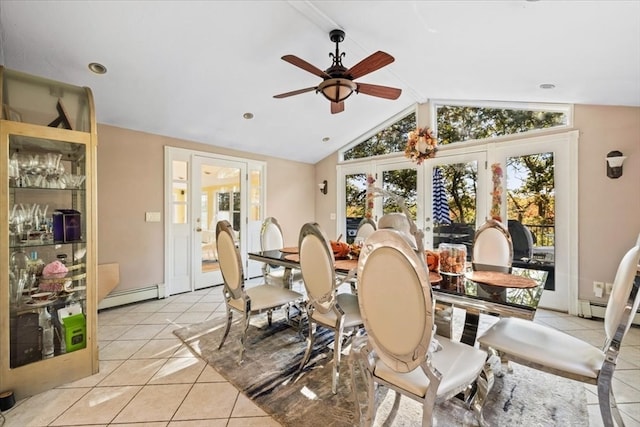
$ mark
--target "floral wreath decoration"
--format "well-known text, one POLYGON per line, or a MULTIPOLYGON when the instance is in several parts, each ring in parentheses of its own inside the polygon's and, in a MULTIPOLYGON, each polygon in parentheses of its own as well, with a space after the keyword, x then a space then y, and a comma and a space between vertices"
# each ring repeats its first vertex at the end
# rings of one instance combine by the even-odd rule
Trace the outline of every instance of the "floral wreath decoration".
POLYGON ((437 149, 437 140, 433 133, 432 129, 428 127, 421 128, 423 129, 417 128, 416 130, 408 132, 408 138, 405 150, 405 156, 419 165, 426 159, 435 157, 437 149))

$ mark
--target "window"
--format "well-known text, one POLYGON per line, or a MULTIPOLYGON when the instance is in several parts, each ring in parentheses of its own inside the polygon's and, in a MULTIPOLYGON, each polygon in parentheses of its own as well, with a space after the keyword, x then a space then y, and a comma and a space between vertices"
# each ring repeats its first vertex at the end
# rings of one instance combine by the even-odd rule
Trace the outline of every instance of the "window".
POLYGON ((439 145, 443 145, 472 140, 480 140, 544 129, 559 127, 567 127, 570 123, 570 107, 562 105, 545 105, 533 106, 529 104, 524 105, 495 103, 484 105, 434 103, 434 112, 438 142, 439 145))
POLYGON ((388 154, 403 152, 405 148, 408 132, 416 129, 416 114, 415 111, 400 119, 380 130, 372 136, 355 146, 346 150, 342 154, 344 160, 360 159, 388 154))

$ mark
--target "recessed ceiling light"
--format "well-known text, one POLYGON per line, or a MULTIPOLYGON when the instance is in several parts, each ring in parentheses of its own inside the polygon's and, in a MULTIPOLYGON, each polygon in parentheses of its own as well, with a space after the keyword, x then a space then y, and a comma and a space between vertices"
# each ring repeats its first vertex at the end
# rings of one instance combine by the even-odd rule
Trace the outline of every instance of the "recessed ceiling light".
POLYGON ((323 139, 322 137, 322 142, 328 142, 330 139, 330 137, 324 137, 323 139))
POLYGON ((107 68, 103 65, 99 63, 95 62, 93 62, 88 64, 88 68, 93 72, 97 74, 104 74, 107 72, 107 68))
POLYGON ((249 112, 247 112, 243 114, 243 118, 247 119, 248 120, 253 118, 254 116, 254 114, 249 112))
POLYGON ((542 89, 554 89, 555 87, 555 85, 553 84, 548 83, 544 84, 541 84, 539 87, 542 89))

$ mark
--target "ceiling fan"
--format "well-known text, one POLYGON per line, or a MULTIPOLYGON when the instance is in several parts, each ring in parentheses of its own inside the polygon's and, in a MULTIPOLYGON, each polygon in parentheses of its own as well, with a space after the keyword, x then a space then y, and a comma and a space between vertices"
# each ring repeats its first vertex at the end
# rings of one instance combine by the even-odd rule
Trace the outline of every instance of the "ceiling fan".
POLYGON ((339 53, 339 43, 345 39, 345 31, 337 29, 330 32, 330 40, 335 43, 335 53, 328 53, 333 60, 332 65, 324 71, 301 59, 294 55, 285 55, 281 59, 324 79, 319 85, 276 95, 273 97, 279 99, 312 91, 321 92, 331 103, 331 114, 344 112, 344 100, 354 92, 389 99, 397 99, 401 93, 401 89, 384 86, 354 82, 354 80, 373 72, 393 62, 394 58, 390 55, 382 51, 378 51, 364 59, 351 68, 344 67, 341 61, 345 53, 339 53))

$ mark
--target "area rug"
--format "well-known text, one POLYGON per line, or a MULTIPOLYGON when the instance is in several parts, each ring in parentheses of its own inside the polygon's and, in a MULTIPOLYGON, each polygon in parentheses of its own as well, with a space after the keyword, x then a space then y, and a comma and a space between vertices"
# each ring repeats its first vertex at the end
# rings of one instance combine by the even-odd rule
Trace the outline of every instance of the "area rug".
MULTIPOLYGON (((222 349, 218 349, 224 326, 224 319, 215 319, 173 331, 197 355, 207 362, 266 412, 284 426, 327 426, 338 427, 354 425, 355 406, 353 400, 347 356, 343 356, 340 368, 340 382, 338 394, 331 394, 331 383, 333 332, 320 326, 311 359, 301 373, 298 369, 306 347, 306 341, 295 329, 281 319, 268 326, 264 315, 253 318, 248 331, 247 344, 243 362, 238 364, 240 347, 239 338, 241 326, 238 322, 232 324, 230 333, 222 349)), ((513 364, 513 372, 496 379, 484 411, 486 421, 493 426, 589 426, 585 392, 582 384, 513 364)), ((422 410, 419 403, 380 386, 376 400, 380 403, 374 426, 416 426, 421 424, 422 410)), ((458 404, 446 402, 436 407, 434 425, 442 427, 457 426, 477 426, 473 413, 458 404)))

